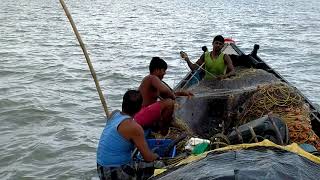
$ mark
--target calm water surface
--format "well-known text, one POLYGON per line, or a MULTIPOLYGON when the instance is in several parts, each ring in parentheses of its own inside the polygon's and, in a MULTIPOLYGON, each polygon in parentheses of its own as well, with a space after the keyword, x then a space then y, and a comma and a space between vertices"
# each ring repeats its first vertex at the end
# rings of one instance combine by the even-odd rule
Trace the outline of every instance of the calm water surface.
MULTIPOLYGON (((186 64, 179 59, 179 50, 185 50, 194 61, 201 55, 201 48, 204 44, 211 48, 212 38, 218 34, 233 38, 244 52, 249 53, 256 42, 261 46, 259 54, 262 58, 299 89, 314 103, 320 104, 320 59, 320 4, 318 0, 293 1, 280 0, 276 2, 269 0, 262 1, 256 0, 205 1, 179 0, 142 0, 138 1, 122 0, 115 1, 105 0, 68 0, 67 3, 88 50, 111 111, 120 107, 122 94, 129 88, 136 88, 141 80, 148 72, 148 64, 152 56, 161 56, 168 62, 169 66, 165 80, 173 87, 188 71, 186 64)), ((0 0, 0 124, 0 179, 96 179, 95 154, 97 143, 105 122, 104 115, 95 87, 81 50, 58 0, 18 0, 12 1, 0 0)))

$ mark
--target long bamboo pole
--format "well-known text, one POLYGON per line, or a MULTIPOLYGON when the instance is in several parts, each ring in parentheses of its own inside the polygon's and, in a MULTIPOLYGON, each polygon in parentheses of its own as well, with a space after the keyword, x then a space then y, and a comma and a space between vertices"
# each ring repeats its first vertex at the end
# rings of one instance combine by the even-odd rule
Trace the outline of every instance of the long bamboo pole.
POLYGON ((98 92, 103 108, 107 117, 109 117, 110 114, 109 113, 105 99, 100 87, 99 82, 96 75, 95 71, 92 65, 91 61, 84 44, 79 33, 66 5, 64 1, 65 0, 60 0, 60 2, 70 23, 75 34, 78 40, 84 54, 88 65, 92 76, 94 80, 96 88, 98 92))

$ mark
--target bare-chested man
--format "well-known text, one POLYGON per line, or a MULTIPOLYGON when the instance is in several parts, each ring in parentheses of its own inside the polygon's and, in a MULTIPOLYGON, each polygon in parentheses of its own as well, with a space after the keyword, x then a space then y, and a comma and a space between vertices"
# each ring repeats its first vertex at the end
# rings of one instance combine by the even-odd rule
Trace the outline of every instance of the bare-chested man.
POLYGON ((154 130, 160 130, 161 134, 166 134, 171 121, 173 120, 174 102, 176 96, 193 96, 192 92, 184 91, 175 92, 162 81, 167 69, 167 63, 162 59, 158 57, 153 57, 150 63, 149 68, 150 74, 145 77, 142 81, 140 85, 139 90, 142 95, 143 99, 142 108, 133 118, 145 129, 150 128, 154 130))

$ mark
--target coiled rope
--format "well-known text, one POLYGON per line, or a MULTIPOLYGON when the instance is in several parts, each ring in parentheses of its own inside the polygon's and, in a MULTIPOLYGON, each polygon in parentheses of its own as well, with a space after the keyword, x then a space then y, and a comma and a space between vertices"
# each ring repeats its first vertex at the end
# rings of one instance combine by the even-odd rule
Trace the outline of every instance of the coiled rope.
POLYGON ((310 118, 310 109, 307 104, 305 104, 302 97, 296 92, 294 88, 284 83, 277 83, 279 84, 274 84, 258 87, 258 89, 244 106, 244 111, 240 116, 239 120, 238 125, 244 124, 250 121, 261 117, 267 114, 276 114, 287 123, 289 131, 290 140, 300 144, 304 143, 308 143, 314 145, 320 151, 320 138, 316 135, 312 129, 310 118))

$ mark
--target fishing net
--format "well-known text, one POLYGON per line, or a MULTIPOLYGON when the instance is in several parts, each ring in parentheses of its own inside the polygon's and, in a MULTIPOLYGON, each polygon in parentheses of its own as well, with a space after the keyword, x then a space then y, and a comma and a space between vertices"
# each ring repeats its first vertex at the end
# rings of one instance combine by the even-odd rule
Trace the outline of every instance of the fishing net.
POLYGON ((260 85, 274 83, 279 82, 279 79, 272 74, 260 69, 256 69, 252 68, 250 69, 238 67, 236 69, 236 75, 226 79, 222 80, 213 79, 211 80, 202 80, 197 84, 187 89, 191 91, 195 94, 203 96, 210 96, 212 95, 217 96, 222 95, 235 94, 250 91, 260 85))
MULTIPOLYGON (((159 133, 152 132, 152 136, 158 139, 167 139, 176 140, 180 138, 182 134, 186 134, 187 136, 179 141, 176 146, 177 152, 178 154, 183 152, 184 150, 185 145, 189 138, 195 136, 193 132, 190 127, 186 124, 186 122, 179 117, 174 117, 174 119, 171 123, 167 135, 162 135, 159 133)), ((175 105, 175 109, 179 108, 179 104, 176 103, 175 105)))
POLYGON ((192 132, 201 138, 208 139, 218 133, 223 133, 235 126, 234 119, 237 118, 239 107, 245 103, 252 95, 256 91, 256 87, 261 85, 279 82, 278 78, 272 74, 260 69, 250 69, 238 67, 236 69, 236 75, 223 80, 203 80, 187 89, 192 92, 193 92, 195 96, 189 99, 185 98, 177 98, 176 101, 178 105, 175 109, 175 117, 182 121, 183 126, 191 128, 192 132))
POLYGON ((307 143, 315 146, 320 151, 320 138, 316 135, 312 129, 310 118, 310 109, 307 104, 304 103, 304 99, 297 93, 295 89, 288 85, 284 83, 276 83, 257 87, 257 91, 252 96, 243 106, 243 111, 239 118, 238 125, 244 124, 250 121, 261 117, 267 114, 276 114, 287 123, 289 131, 290 140, 299 144, 307 143))
MULTIPOLYGON (((215 80, 207 81, 202 81, 198 84, 189 88, 196 96, 190 99, 185 98, 177 99, 175 109, 175 119, 167 136, 156 135, 157 138, 165 138, 176 139, 184 132, 188 134, 188 137, 198 137, 206 139, 211 139, 218 134, 228 134, 233 127, 239 126, 260 118, 268 114, 277 116, 284 120, 288 127, 289 131, 289 137, 291 141, 300 144, 306 143, 311 144, 320 150, 320 138, 313 132, 310 120, 310 109, 296 90, 292 87, 280 82, 275 76, 265 71, 257 69, 237 69, 237 75, 228 79, 220 81, 215 80)), ((183 152, 185 143, 189 139, 187 138, 178 144, 178 152, 183 152)), ((228 143, 218 138, 219 143, 224 142, 228 143)))

